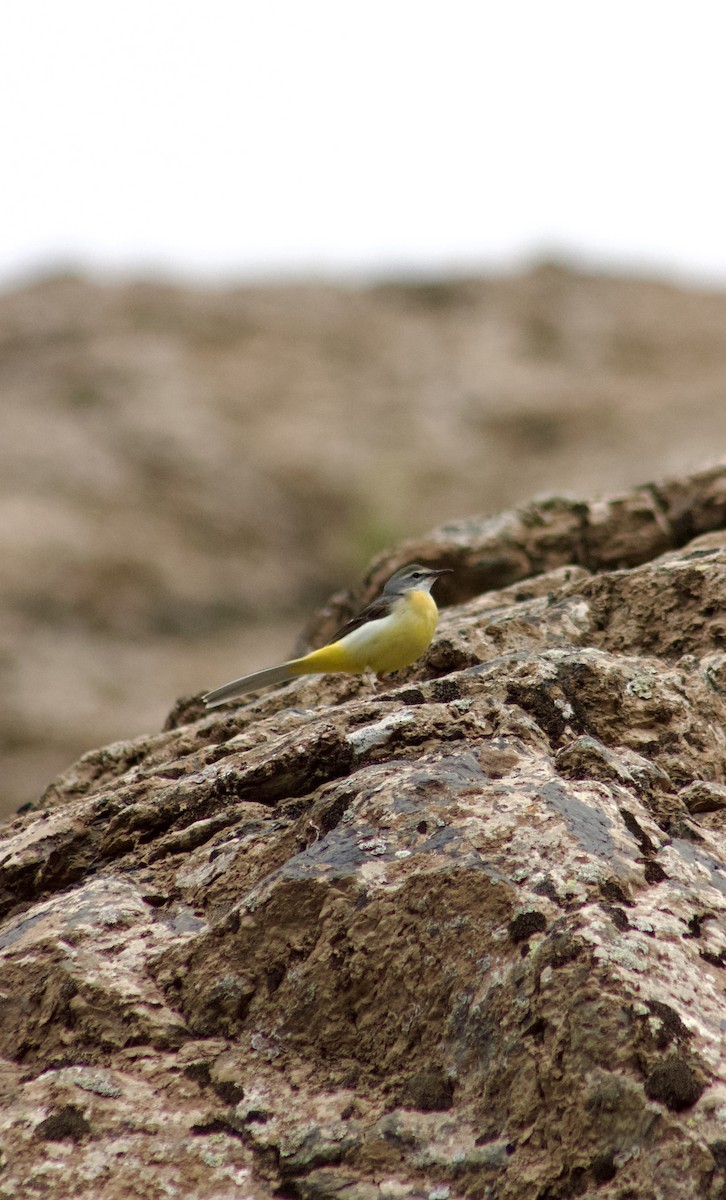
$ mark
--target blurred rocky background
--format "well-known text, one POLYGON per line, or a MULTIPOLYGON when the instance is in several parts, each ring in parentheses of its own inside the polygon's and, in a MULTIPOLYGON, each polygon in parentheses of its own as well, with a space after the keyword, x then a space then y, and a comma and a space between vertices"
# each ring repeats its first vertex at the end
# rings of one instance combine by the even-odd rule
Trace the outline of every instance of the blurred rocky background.
POLYGON ((3 416, 0 443, 0 666, 1 812, 35 799, 53 775, 89 747, 158 729, 178 694, 195 692, 285 657, 312 608, 331 591, 355 582, 375 551, 452 517, 495 511, 544 492, 590 495, 701 467, 726 456, 726 294, 633 278, 587 274, 550 262, 517 276, 390 283, 373 286, 283 285, 214 290, 142 282, 106 285, 67 275, 40 280, 0 296, 0 384, 3 416))

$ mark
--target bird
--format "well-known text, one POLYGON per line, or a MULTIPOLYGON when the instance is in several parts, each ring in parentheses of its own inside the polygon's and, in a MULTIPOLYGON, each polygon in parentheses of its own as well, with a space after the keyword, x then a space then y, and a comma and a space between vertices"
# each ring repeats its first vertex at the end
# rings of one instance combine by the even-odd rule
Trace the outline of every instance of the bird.
POLYGON ((352 674, 373 672, 379 677, 397 671, 415 662, 429 646, 437 626, 438 610, 430 591, 434 582, 450 569, 433 569, 415 563, 400 569, 388 580, 379 596, 339 630, 331 642, 301 657, 241 677, 203 695, 202 699, 208 709, 215 707, 267 686, 290 680, 301 675, 339 672, 352 674))

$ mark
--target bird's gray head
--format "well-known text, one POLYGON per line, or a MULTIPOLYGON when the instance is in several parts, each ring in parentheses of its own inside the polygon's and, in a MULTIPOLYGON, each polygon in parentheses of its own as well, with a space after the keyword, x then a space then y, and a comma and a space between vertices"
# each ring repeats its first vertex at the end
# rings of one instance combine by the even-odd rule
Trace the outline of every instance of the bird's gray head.
POLYGON ((407 591, 414 590, 429 591, 437 578, 442 574, 449 573, 449 569, 433 569, 417 564, 412 564, 397 571, 388 581, 384 587, 383 592, 387 595, 401 595, 407 591))

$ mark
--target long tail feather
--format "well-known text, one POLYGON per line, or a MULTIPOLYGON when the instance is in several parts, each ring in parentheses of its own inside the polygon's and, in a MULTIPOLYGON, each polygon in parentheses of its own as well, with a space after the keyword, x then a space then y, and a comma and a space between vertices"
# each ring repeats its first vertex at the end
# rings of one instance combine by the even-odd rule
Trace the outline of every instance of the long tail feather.
POLYGON ((279 666, 259 671, 234 680, 206 694, 202 698, 208 709, 239 697, 251 691, 294 678, 297 673, 292 668, 292 663, 285 663, 279 666))

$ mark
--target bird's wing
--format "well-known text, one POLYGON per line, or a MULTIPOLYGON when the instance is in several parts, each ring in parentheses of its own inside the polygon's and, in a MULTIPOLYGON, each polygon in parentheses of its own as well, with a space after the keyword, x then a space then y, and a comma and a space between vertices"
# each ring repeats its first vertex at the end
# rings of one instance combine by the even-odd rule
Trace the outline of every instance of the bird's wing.
POLYGON ((332 644, 366 624, 374 620, 388 616, 391 611, 391 598, 381 596, 369 604, 356 616, 339 629, 328 645, 332 644))

